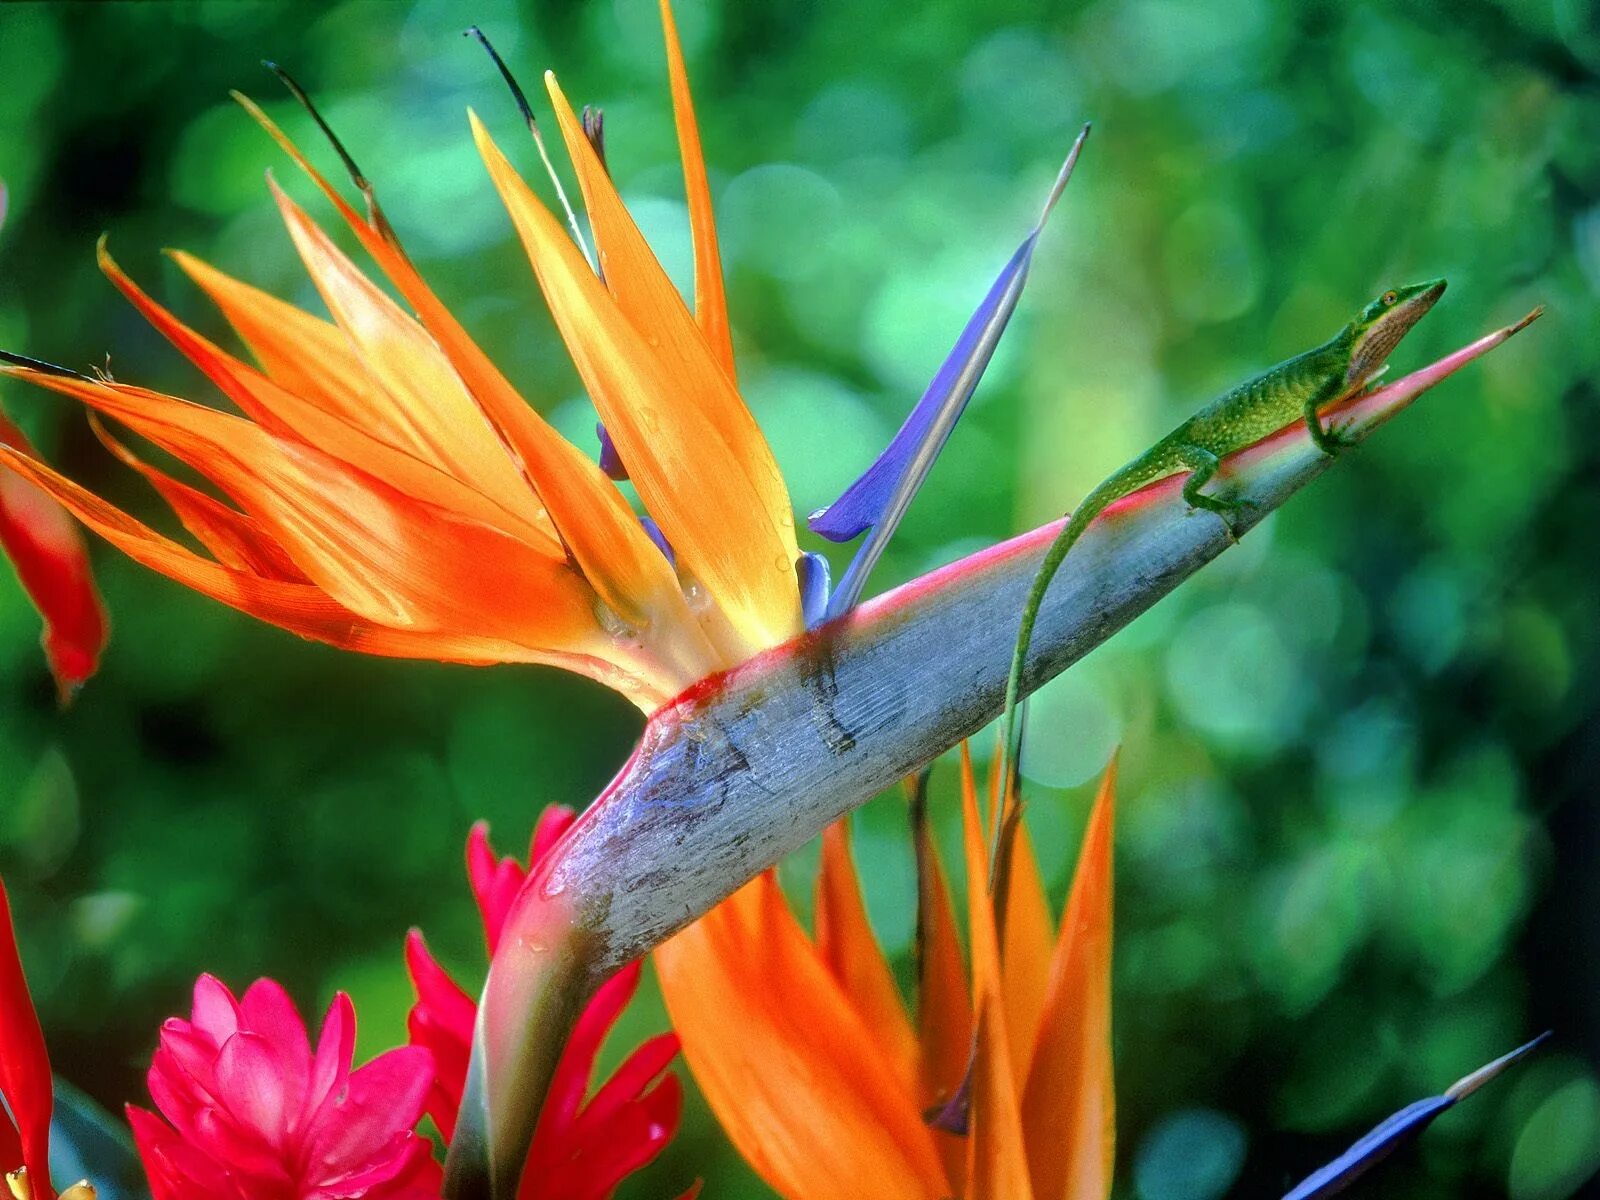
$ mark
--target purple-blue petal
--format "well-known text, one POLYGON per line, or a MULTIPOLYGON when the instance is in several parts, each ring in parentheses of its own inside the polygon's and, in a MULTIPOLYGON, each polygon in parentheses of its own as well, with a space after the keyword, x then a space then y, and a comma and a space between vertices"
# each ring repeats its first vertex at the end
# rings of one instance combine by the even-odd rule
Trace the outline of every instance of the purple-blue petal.
POLYGON ((643 515, 639 517, 640 523, 647 535, 661 551, 668 561, 676 569, 676 563, 675 552, 655 520, 647 515, 643 515))
POLYGON ((602 423, 596 422, 596 430, 600 444, 599 465, 604 473, 612 479, 620 482, 629 479, 627 470, 608 432, 602 423))
POLYGON ((1385 1120, 1364 1136, 1336 1159, 1313 1174, 1285 1196, 1283 1200, 1316 1200, 1337 1194, 1385 1159, 1405 1142, 1417 1136, 1441 1113, 1455 1104, 1454 1100, 1443 1095, 1416 1102, 1385 1120))
POLYGON ((970 400, 1017 305, 1043 225, 1071 175, 1088 132, 1086 125, 1069 153, 1035 225, 997 277, 923 395, 884 451, 836 501, 812 514, 807 522, 812 531, 833 542, 847 541, 869 530, 829 601, 828 616, 838 616, 855 605, 864 590, 867 578, 970 400))
POLYGON ((884 451, 833 503, 811 514, 807 523, 813 533, 835 543, 847 542, 880 522, 897 487, 921 451, 931 446, 930 458, 939 452, 965 407, 994 350, 994 338, 985 345, 984 332, 994 328, 996 338, 1012 313, 1037 239, 1031 234, 1012 256, 969 321, 927 389, 884 451), (971 386, 961 387, 965 377, 971 386))
POLYGON ((831 587, 831 567, 827 558, 814 552, 802 552, 796 563, 796 568, 805 627, 811 628, 826 618, 831 587))
POLYGON ((1336 1159, 1307 1178, 1285 1196, 1282 1200, 1321 1200, 1341 1192, 1403 1145, 1416 1138, 1442 1113, 1533 1051, 1551 1035, 1547 1032, 1463 1078, 1440 1095, 1415 1102, 1384 1120, 1336 1159))

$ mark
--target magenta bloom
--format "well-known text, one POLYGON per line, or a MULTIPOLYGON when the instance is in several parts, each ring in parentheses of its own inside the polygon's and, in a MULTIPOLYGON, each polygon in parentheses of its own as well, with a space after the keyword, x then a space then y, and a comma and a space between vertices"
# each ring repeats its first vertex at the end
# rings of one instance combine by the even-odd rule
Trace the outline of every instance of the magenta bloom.
POLYGON ((314 1052, 304 1022, 280 984, 260 979, 238 1001, 222 982, 208 975, 196 980, 192 1017, 166 1020, 147 1080, 160 1115, 130 1106, 127 1114, 156 1200, 437 1200, 440 1174, 427 1139, 414 1132, 434 1073, 428 1051, 410 1046, 388 1051, 359 1069, 352 1069, 356 1017, 349 998, 341 992, 330 1007, 314 1052))
MULTIPOLYGON (((664 1073, 678 1051, 678 1037, 668 1032, 645 1041, 593 1094, 589 1093, 596 1057, 605 1037, 636 992, 641 968, 636 961, 605 982, 586 1008, 564 1050, 533 1140, 518 1200, 606 1200, 622 1180, 654 1159, 676 1132, 682 1107, 682 1087, 676 1076, 664 1073)), ((437 1074, 427 1098, 427 1111, 447 1139, 453 1135, 466 1078, 477 1004, 431 956, 419 931, 412 930, 406 945, 407 964, 419 997, 409 1017, 410 1042, 431 1052, 437 1074)), ((527 872, 512 856, 498 857, 488 842, 487 827, 482 821, 473 827, 467 845, 468 875, 483 922, 486 943, 491 957, 498 945, 502 928, 527 872)), ((530 845, 530 862, 536 864, 574 820, 572 809, 552 805, 540 816, 530 845)))

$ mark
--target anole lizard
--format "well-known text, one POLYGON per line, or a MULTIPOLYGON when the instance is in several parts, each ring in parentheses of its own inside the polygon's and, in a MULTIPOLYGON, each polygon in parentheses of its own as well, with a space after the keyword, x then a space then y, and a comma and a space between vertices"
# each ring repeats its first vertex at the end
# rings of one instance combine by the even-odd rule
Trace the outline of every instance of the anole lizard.
POLYGON ((1028 595, 1007 683, 1004 723, 1005 762, 1015 769, 1018 736, 1016 713, 1022 673, 1041 601, 1061 564, 1085 530, 1108 505, 1160 479, 1187 471, 1181 495, 1190 506, 1218 514, 1233 532, 1230 516, 1242 503, 1207 494, 1201 490, 1215 475, 1223 458, 1277 431, 1297 418, 1303 418, 1315 443, 1332 457, 1348 444, 1337 429, 1325 428, 1317 410, 1325 404, 1367 386, 1382 371, 1385 360, 1446 289, 1443 279, 1387 290, 1326 343, 1279 364, 1227 392, 1096 486, 1076 509, 1048 549, 1028 595))

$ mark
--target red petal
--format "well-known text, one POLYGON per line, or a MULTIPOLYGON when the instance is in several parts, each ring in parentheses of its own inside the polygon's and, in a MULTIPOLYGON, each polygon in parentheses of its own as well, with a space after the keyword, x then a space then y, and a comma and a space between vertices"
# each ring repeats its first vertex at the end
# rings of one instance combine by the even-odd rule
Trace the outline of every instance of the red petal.
POLYGON ((407 968, 418 998, 408 1017, 409 1042, 427 1048, 434 1057, 434 1082, 428 1098, 427 1110, 447 1142, 453 1135, 467 1074, 477 1003, 460 988, 429 952, 420 931, 413 930, 408 934, 405 951, 407 968))
MULTIPOLYGON (((86 679, 94 673, 107 638, 107 624, 103 604, 96 589, 82 537, 65 510, 42 489, 13 472, 0 468, 0 552, 11 559, 25 591, 46 622, 42 642, 63 703, 69 700, 86 679)), ((35 454, 21 431, 0 413, 0 442, 30 455, 35 454)))
POLYGON ((564 805, 549 805, 542 812, 537 822, 531 839, 529 863, 530 869, 538 865, 576 820, 576 813, 571 807, 564 805))
POLYGON ((497 949, 502 928, 519 892, 526 873, 520 864, 509 855, 502 858, 496 854, 489 842, 487 822, 478 821, 469 834, 466 854, 469 879, 482 920, 487 948, 491 958, 497 949))
POLYGON ((603 1138, 595 1138, 568 1149, 572 1157, 547 1172, 528 1172, 519 1191, 519 1200, 607 1200, 624 1179, 656 1158, 677 1131, 682 1109, 682 1085, 676 1076, 669 1076, 643 1098, 620 1111, 603 1138))
MULTIPOLYGON (((21 965, 7 893, 0 882, 0 1090, 18 1125, 10 1134, 0 1132, 0 1146, 11 1156, 14 1142, 31 1179, 46 1183, 42 1191, 49 1195, 48 1141, 53 1099, 50 1065, 46 1046, 21 965)), ((13 1161, 0 1166, 5 1171, 20 1165, 13 1161)), ((8 1125, 0 1120, 0 1131, 8 1125)))
POLYGON ((328 1095, 341 1089, 349 1075, 353 1059, 355 1035, 355 1015, 352 1001, 346 993, 338 992, 324 1018, 311 1068, 307 1099, 308 1107, 320 1104, 328 1095))
POLYGON ((669 1032, 655 1036, 641 1044, 597 1091, 590 1101, 583 1108, 573 1126, 573 1137, 605 1140, 597 1133, 619 1113, 644 1096, 647 1088, 665 1072, 679 1052, 679 1041, 675 1034, 669 1032))
POLYGON ((587 1093, 596 1057, 603 1041, 638 988, 642 964, 636 960, 602 984, 577 1021, 558 1065, 545 1101, 530 1160, 537 1161, 543 1156, 546 1161, 559 1158, 558 1143, 563 1133, 572 1123, 587 1093))

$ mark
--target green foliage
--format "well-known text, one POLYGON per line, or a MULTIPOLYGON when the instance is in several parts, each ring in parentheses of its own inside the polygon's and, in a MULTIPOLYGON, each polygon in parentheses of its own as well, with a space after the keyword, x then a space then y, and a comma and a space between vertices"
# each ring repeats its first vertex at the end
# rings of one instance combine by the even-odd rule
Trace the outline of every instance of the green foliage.
MULTIPOLYGON (((1091 776, 1122 743, 1117 1022, 1123 1194, 1132 1198, 1270 1193, 1383 1114, 1549 1024, 1561 1035, 1540 1068, 1442 1122, 1418 1158, 1385 1177, 1385 1196, 1568 1197, 1591 1175, 1600 1108, 1600 935, 1593 878, 1600 575, 1594 568, 1600 206, 1600 26, 1582 3, 1066 3, 692 4, 681 11, 719 206, 743 380, 804 513, 830 499, 898 423, 1029 222, 1079 121, 1097 130, 1037 258, 1032 288, 989 376, 878 573, 883 586, 1052 516, 1218 390, 1328 334, 1393 280, 1447 275, 1452 290, 1400 352, 1400 372, 1545 302, 1543 323, 1441 389, 1197 580, 1045 692, 1031 724, 1035 833, 1057 897, 1067 882, 1091 776)), ((368 1053, 403 1037, 402 933, 419 923, 451 966, 482 970, 459 854, 470 820, 487 815, 502 847, 520 846, 544 803, 585 804, 623 760, 639 721, 624 702, 555 672, 358 660, 269 630, 99 552, 116 634, 103 670, 68 714, 57 714, 20 590, 0 577, 0 852, 58 1069, 111 1107, 138 1096, 157 1026, 203 968, 239 985, 271 973, 313 1009, 340 986, 354 991, 368 1053)), ((260 181, 267 168, 309 202, 307 188, 225 94, 249 91, 330 171, 337 164, 256 60, 270 56, 298 74, 371 177, 415 259, 529 397, 590 445, 588 409, 465 132, 469 102, 515 147, 511 102, 461 25, 480 22, 530 86, 549 64, 576 99, 604 106, 611 166, 675 277, 688 278, 687 234, 653 4, 351 1, 313 7, 215 3, 0 10, 0 167, 13 207, 0 247, 0 345, 196 397, 213 394, 101 281, 91 255, 102 229, 129 270, 209 333, 219 323, 156 250, 180 245, 261 286, 315 304, 260 181)), ((159 524, 157 503, 105 457, 66 402, 6 387, 4 403, 67 471, 159 524)), ((909 872, 897 797, 862 817, 870 908, 894 951, 909 953, 909 872)), ((684 1134, 639 1196, 708 1178, 707 1196, 759 1194, 694 1097, 684 1134)), ((660 1027, 658 1000, 630 1013, 626 1035, 660 1027)), ((949 768, 936 775, 935 808, 952 809, 949 768)))

